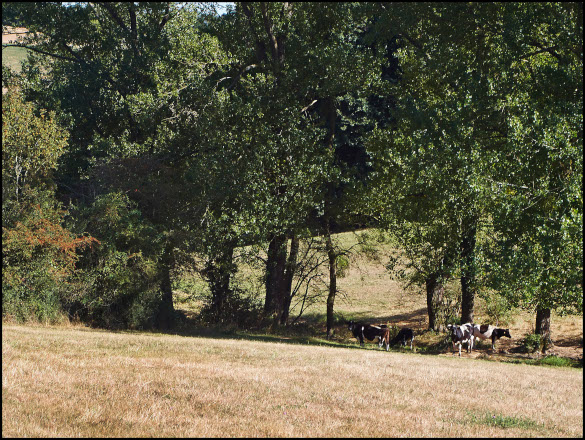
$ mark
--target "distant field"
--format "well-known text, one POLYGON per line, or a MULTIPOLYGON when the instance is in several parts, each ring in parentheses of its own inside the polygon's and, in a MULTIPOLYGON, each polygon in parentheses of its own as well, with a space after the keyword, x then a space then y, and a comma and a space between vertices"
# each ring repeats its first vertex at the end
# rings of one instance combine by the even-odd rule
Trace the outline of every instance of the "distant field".
POLYGON ((457 357, 427 356, 343 347, 277 343, 212 337, 187 337, 168 335, 97 331, 83 328, 55 328, 4 324, 2 328, 2 430, 5 437, 180 436, 240 436, 395 437, 399 436, 484 437, 508 436, 583 437, 583 375, 580 369, 543 367, 497 363, 457 357))
MULTIPOLYGON (((7 65, 15 71, 20 72, 21 68, 21 62, 27 58, 27 49, 19 47, 7 47, 2 49, 2 64, 7 65)), ((16 41, 26 33, 26 29, 22 28, 9 28, 9 32, 3 33, 2 38, 3 44, 12 43, 16 41)))
POLYGON ((26 59, 27 55, 27 49, 19 47, 7 47, 2 50, 2 65, 8 65, 9 67, 19 73, 21 69, 21 62, 26 59))

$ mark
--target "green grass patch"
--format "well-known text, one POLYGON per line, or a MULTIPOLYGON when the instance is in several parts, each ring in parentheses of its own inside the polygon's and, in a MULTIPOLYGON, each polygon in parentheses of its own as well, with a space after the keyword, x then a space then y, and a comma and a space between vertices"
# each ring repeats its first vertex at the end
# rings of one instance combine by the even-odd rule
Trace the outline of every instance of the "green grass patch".
POLYGON ((470 418, 469 422, 473 424, 492 426, 504 429, 515 428, 531 430, 538 429, 545 429, 545 426, 527 418, 510 416, 505 416, 498 414, 485 413, 478 415, 468 412, 470 418))
POLYGON ((28 49, 20 47, 6 47, 2 49, 2 64, 7 65, 12 69, 17 72, 21 72, 21 64, 27 57, 28 53, 28 49))
POLYGON ((502 359, 501 362, 517 364, 524 364, 540 366, 566 367, 571 368, 583 368, 583 361, 560 357, 552 355, 550 355, 540 359, 527 359, 523 358, 507 359, 502 359))
POLYGON ((583 367, 582 362, 578 362, 574 360, 569 358, 565 358, 551 355, 539 360, 539 365, 546 365, 560 367, 574 367, 581 368, 583 367))

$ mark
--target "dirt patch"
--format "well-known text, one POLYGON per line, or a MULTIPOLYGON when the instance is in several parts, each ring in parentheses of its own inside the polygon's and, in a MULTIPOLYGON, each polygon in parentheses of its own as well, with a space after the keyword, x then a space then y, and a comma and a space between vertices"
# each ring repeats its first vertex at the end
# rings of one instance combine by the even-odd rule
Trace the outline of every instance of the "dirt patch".
POLYGON ((15 43, 25 37, 28 33, 28 29, 21 27, 12 27, 8 26, 3 28, 2 37, 2 44, 10 44, 15 43))

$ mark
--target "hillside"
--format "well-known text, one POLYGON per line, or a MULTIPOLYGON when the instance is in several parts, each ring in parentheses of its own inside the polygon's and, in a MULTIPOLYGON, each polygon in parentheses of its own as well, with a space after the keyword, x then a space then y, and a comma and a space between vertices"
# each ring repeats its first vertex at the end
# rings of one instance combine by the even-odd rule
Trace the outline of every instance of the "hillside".
POLYGON ((385 437, 408 436, 469 437, 519 436, 578 437, 583 436, 583 370, 487 362, 457 357, 424 356, 401 353, 338 347, 275 343, 226 338, 184 337, 155 334, 116 333, 78 328, 55 328, 12 325, 2 325, 3 372, 2 411, 3 436, 124 436, 248 436, 385 437))
MULTIPOLYGON (((428 323, 425 294, 422 288, 412 287, 406 290, 402 284, 392 278, 384 266, 388 255, 395 253, 394 247, 387 243, 377 245, 378 259, 367 258, 363 253, 357 252, 355 233, 347 232, 334 235, 334 239, 343 249, 353 249, 345 276, 339 278, 337 282, 339 291, 335 304, 335 313, 338 324, 335 329, 333 340, 341 344, 355 344, 356 340, 347 329, 345 322, 353 319, 371 323, 383 323, 393 326, 413 328, 416 333, 415 345, 419 351, 429 349, 435 354, 446 335, 425 333, 428 323)), ((522 350, 522 340, 534 331, 534 314, 519 309, 511 311, 509 319, 498 323, 489 318, 484 299, 477 297, 475 311, 476 323, 488 323, 509 329, 513 339, 503 338, 496 343, 496 353, 492 352, 488 343, 482 343, 469 357, 483 357, 495 360, 522 360, 542 357, 538 354, 526 353, 522 350)), ((548 353, 583 363, 583 316, 563 316, 553 313, 551 322, 552 336, 555 345, 548 353)), ((326 297, 324 293, 318 300, 304 311, 299 321, 309 326, 309 335, 323 340, 326 330, 325 325, 326 297)), ((240 286, 246 286, 261 298, 263 286, 261 280, 262 270, 241 263, 236 278, 240 286)), ((178 288, 175 292, 176 301, 175 307, 189 316, 195 316, 201 305, 201 301, 196 301, 178 288)), ((190 281, 189 289, 205 290, 205 282, 194 274, 184 277, 190 281)), ((291 318, 295 318, 299 312, 299 306, 291 310, 291 318)), ((447 349, 439 349, 440 354, 450 355, 447 349)), ((457 290, 457 284, 448 286, 449 291, 457 290)), ((295 335, 294 325, 289 334, 295 335)), ((302 334, 307 336, 307 330, 302 334)))

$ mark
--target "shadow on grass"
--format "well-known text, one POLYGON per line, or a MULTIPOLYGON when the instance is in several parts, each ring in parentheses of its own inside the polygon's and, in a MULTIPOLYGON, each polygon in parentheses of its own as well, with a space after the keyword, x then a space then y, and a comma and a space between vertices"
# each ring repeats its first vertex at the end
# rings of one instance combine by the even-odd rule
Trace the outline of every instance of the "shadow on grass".
MULTIPOLYGON (((152 333, 167 334, 188 337, 195 337, 219 339, 230 339, 303 345, 324 346, 340 348, 359 349, 385 351, 384 348, 379 348, 377 342, 367 341, 364 346, 360 345, 347 328, 347 322, 342 317, 333 329, 333 336, 328 340, 325 335, 324 318, 320 315, 306 317, 302 322, 285 327, 277 328, 239 329, 232 325, 203 325, 191 317, 182 316, 180 325, 169 331, 156 331, 152 333)), ((435 355, 444 352, 444 344, 424 344, 416 346, 411 352, 410 347, 403 347, 398 345, 391 347, 391 352, 422 354, 431 354, 435 355)), ((374 320, 363 320, 367 322, 374 322, 374 320)), ((420 334, 419 330, 414 333, 420 334)))
MULTIPOLYGON (((312 316, 308 319, 295 325, 273 329, 269 327, 245 330, 239 329, 234 326, 204 325, 193 318, 182 315, 178 326, 172 330, 164 331, 147 331, 143 333, 159 334, 218 339, 225 339, 305 345, 364 350, 386 351, 379 348, 377 342, 367 342, 362 348, 347 328, 347 324, 343 318, 334 326, 334 335, 330 340, 325 337, 323 316, 312 316)), ((415 330, 414 350, 397 345, 392 347, 390 352, 437 356, 450 353, 452 348, 444 333, 438 333, 428 330, 415 330)), ((474 358, 492 362, 521 363, 532 365, 545 365, 562 367, 583 368, 583 360, 572 360, 564 358, 544 360, 528 359, 520 357, 516 353, 498 354, 492 357, 486 353, 474 358)), ((131 330, 121 330, 120 333, 137 333, 131 330)), ((418 311, 409 315, 417 316, 418 311)), ((391 316, 387 322, 392 322, 391 316)))
POLYGON ((398 325, 401 327, 410 327, 416 330, 422 330, 421 325, 422 324, 423 327, 426 321, 427 308, 421 308, 412 312, 392 315, 387 315, 375 318, 370 317, 364 313, 357 313, 350 315, 352 320, 357 321, 374 324, 377 323, 389 323, 392 325, 398 325))

